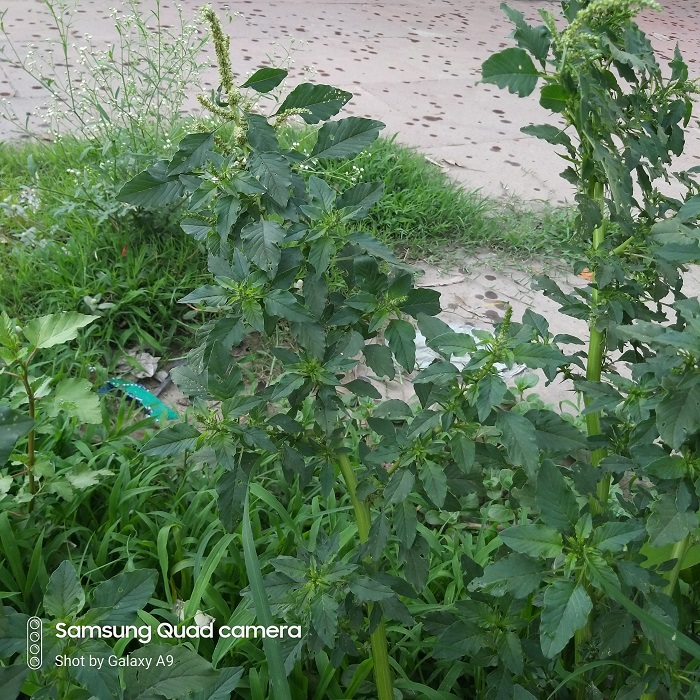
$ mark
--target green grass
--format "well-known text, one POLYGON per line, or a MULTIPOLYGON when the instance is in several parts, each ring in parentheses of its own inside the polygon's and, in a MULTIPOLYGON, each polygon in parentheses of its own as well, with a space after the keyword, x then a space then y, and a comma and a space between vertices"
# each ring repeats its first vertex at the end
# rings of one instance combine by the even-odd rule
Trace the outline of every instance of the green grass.
POLYGON ((24 321, 39 315, 70 310, 102 316, 81 339, 80 354, 84 362, 110 365, 114 350, 140 345, 162 353, 166 348, 187 345, 194 328, 184 320, 189 309, 175 302, 204 281, 206 265, 201 246, 180 230, 176 214, 127 212, 114 198, 113 174, 100 169, 99 154, 77 141, 65 141, 57 145, 0 147, 0 202, 4 203, 0 212, 0 305, 12 316, 24 321))
MULTIPOLYGON (((564 209, 550 207, 533 208, 526 203, 514 201, 504 202, 487 198, 477 192, 466 190, 454 181, 439 167, 427 160, 422 154, 391 139, 380 138, 367 150, 349 162, 325 161, 323 170, 313 172, 343 190, 358 182, 384 181, 385 185, 384 195, 361 223, 363 227, 410 259, 438 261, 451 251, 457 250, 467 253, 485 247, 501 251, 513 258, 549 255, 560 257, 568 235, 570 214, 564 209)), ((300 143, 304 148, 313 137, 310 132, 289 131, 285 135, 288 144, 300 143)))
MULTIPOLYGON (((127 211, 114 197, 119 185, 130 173, 116 172, 113 165, 102 163, 100 152, 80 141, 67 139, 55 144, 0 144, 0 306, 22 322, 38 315, 73 310, 102 316, 82 338, 79 350, 83 362, 110 367, 127 347, 140 346, 162 353, 189 344, 194 326, 187 321, 188 309, 175 302, 207 279, 202 247, 180 231, 177 211, 153 213, 127 211)), ((496 202, 457 186, 443 171, 414 150, 382 138, 350 162, 326 161, 318 174, 342 190, 360 181, 384 181, 385 195, 360 224, 408 259, 438 262, 453 253, 464 255, 485 247, 503 251, 506 260, 562 255, 569 228, 567 211, 552 208, 530 209, 517 202, 496 202)), ((288 131, 283 135, 290 143, 310 138, 309 132, 288 131)))

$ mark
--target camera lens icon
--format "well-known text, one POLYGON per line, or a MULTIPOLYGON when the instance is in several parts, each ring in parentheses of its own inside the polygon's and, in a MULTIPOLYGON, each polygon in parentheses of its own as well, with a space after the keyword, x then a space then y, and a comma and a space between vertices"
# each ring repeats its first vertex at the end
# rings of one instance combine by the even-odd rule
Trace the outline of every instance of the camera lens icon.
POLYGON ((27 622, 27 664, 30 668, 35 670, 40 668, 42 664, 42 645, 43 637, 42 622, 40 618, 36 617, 31 617, 27 622))

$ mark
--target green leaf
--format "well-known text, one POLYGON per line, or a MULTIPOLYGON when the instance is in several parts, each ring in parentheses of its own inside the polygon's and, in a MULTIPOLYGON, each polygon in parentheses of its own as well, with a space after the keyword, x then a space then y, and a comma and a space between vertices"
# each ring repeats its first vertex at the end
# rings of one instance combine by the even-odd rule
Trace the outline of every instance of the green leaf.
POLYGON ((560 533, 553 529, 544 525, 530 523, 522 525, 513 526, 500 533, 500 538, 511 550, 537 558, 553 558, 562 553, 562 537, 560 533))
POLYGON ((407 500, 405 500, 396 504, 393 511, 392 523, 396 534, 399 540, 407 549, 411 548, 415 540, 417 529, 417 523, 416 506, 407 500))
POLYGON ((527 50, 538 60, 544 65, 550 48, 550 34, 548 28, 542 25, 534 27, 525 22, 523 13, 517 11, 507 6, 507 3, 501 3, 500 7, 508 17, 516 26, 516 30, 514 36, 520 47, 527 50))
MULTIPOLYGON (((253 152, 249 158, 249 170, 261 183, 272 200, 282 207, 286 206, 289 200, 289 192, 292 182, 292 174, 287 160, 278 153, 265 153, 253 152)), ((263 221, 257 223, 269 223, 263 221)))
MULTIPOLYGON (((242 541, 245 565, 256 614, 260 624, 267 627, 273 625, 273 619, 264 585, 251 524, 249 510, 249 495, 245 494, 242 527, 242 541)), ((267 661, 273 700, 291 700, 291 695, 283 660, 280 642, 276 639, 265 637, 262 642, 267 661)))
POLYGON ((189 173, 204 164, 214 144, 214 132, 196 133, 185 136, 178 144, 178 150, 171 159, 167 173, 167 178, 184 173, 189 173))
POLYGON ((539 449, 537 445, 536 433, 533 425, 526 417, 511 411, 498 411, 496 426, 501 432, 503 444, 513 465, 523 467, 529 478, 533 480, 536 476, 539 465, 539 449))
POLYGON ((562 128, 551 125, 530 125, 521 128, 520 131, 528 135, 535 136, 536 138, 544 140, 553 145, 563 145, 570 151, 575 150, 569 136, 562 128))
POLYGON ((685 223, 696 221, 700 216, 700 194, 687 199, 678 211, 676 218, 685 223))
POLYGON ((27 415, 11 408, 7 406, 0 406, 0 468, 4 465, 10 456, 17 440, 30 432, 35 422, 27 415))
POLYGON ((260 268, 265 271, 270 279, 275 276, 281 257, 281 251, 279 247, 287 234, 280 224, 274 221, 259 220, 245 226, 240 233, 243 241, 243 249, 248 258, 260 268))
POLYGON ((539 75, 538 71, 526 51, 520 48, 508 48, 491 56, 482 64, 482 78, 484 82, 497 84, 499 88, 507 88, 510 92, 522 97, 530 95, 535 89, 539 75))
POLYGON ((116 199, 133 205, 151 208, 159 208, 172 203, 181 198, 186 192, 185 186, 177 176, 168 177, 167 173, 169 165, 166 161, 160 161, 135 177, 124 185, 117 194, 116 199))
POLYGON ((535 425, 537 443, 540 450, 544 452, 564 454, 569 455, 588 448, 586 437, 582 432, 571 423, 565 420, 558 414, 552 411, 532 409, 526 413, 526 418, 535 425))
POLYGON ((218 670, 219 675, 217 680, 206 689, 196 693, 190 696, 189 700, 230 700, 232 693, 238 686, 243 674, 243 669, 239 667, 225 667, 218 670))
POLYGON ((549 345, 534 343, 524 343, 516 346, 512 349, 513 355, 515 362, 525 364, 527 367, 537 369, 556 368, 566 363, 568 358, 557 348, 549 345))
POLYGON ((349 389, 354 395, 376 399, 381 399, 382 397, 381 393, 367 380, 363 379, 355 379, 343 385, 343 387, 349 389))
POLYGON ((385 336, 389 346, 399 364, 405 368, 408 372, 412 372, 415 368, 415 338, 416 334, 415 329, 412 324, 407 321, 399 319, 392 319, 387 326, 385 330, 385 336))
POLYGON ((70 561, 64 560, 50 577, 45 593, 43 602, 45 613, 50 617, 60 620, 74 618, 83 609, 85 602, 85 596, 76 571, 70 561))
POLYGON ((490 373, 479 380, 477 387, 476 406, 479 420, 484 421, 491 412, 492 408, 501 403, 507 391, 507 387, 503 380, 495 373, 490 373))
POLYGON ((447 490, 447 478, 444 469, 439 465, 432 462, 429 462, 424 465, 419 474, 427 495, 437 508, 442 508, 445 501, 447 490))
POLYGON ((700 381, 693 377, 693 381, 677 386, 661 400, 657 407, 656 416, 656 421, 660 437, 673 449, 678 450, 689 436, 697 432, 700 428, 700 381))
POLYGON ((637 521, 615 521, 605 523, 595 528, 591 542, 592 545, 602 552, 618 552, 623 551, 624 547, 630 542, 639 540, 643 538, 645 534, 644 526, 637 521))
POLYGON ((157 700, 164 697, 169 700, 186 697, 188 694, 201 691, 217 681, 217 672, 212 669, 211 664, 194 652, 182 646, 162 645, 150 644, 137 649, 129 654, 130 659, 154 659, 149 668, 143 665, 127 667, 124 672, 125 700, 157 700), (155 661, 161 656, 174 658, 172 664, 157 665, 155 661))
POLYGON ((197 442, 200 435, 199 431, 193 426, 187 423, 179 423, 163 429, 159 432, 145 444, 141 451, 143 454, 164 457, 168 457, 194 451, 197 446, 197 442))
POLYGON ((154 592, 158 578, 158 571, 151 569, 139 569, 123 572, 98 585, 94 591, 93 606, 110 610, 105 618, 101 618, 101 624, 121 625, 131 623, 135 613, 143 609, 150 599, 154 592))
POLYGON ((331 648, 335 646, 335 638, 338 626, 338 604, 336 600, 327 593, 323 592, 313 597, 310 607, 312 625, 321 640, 326 646, 331 648))
POLYGON ((53 396, 53 403, 48 412, 48 416, 55 417, 62 412, 71 417, 77 418, 80 423, 101 424, 102 420, 99 397, 92 389, 92 383, 86 379, 72 378, 60 380, 53 396))
POLYGON ((682 632, 654 616, 631 601, 628 596, 603 579, 599 583, 607 595, 623 607, 635 617, 646 625, 667 641, 672 643, 695 658, 700 660, 700 645, 682 632))
POLYGON ((280 84, 288 76, 288 71, 280 68, 263 67, 254 72, 240 87, 243 88, 250 88, 260 93, 268 93, 280 84))
POLYGON ((508 593, 517 598, 525 598, 538 589, 544 574, 544 570, 539 562, 518 553, 512 553, 486 567, 482 576, 473 580, 469 585, 469 590, 487 589, 493 596, 502 596, 508 593))
POLYGON ((440 311, 440 292, 431 289, 423 288, 413 288, 408 291, 406 301, 400 305, 401 311, 417 319, 419 314, 424 314, 428 316, 436 316, 440 311))
POLYGON ((90 659, 102 659, 102 667, 98 668, 89 664, 77 666, 68 666, 68 674, 91 693, 96 698, 117 698, 121 696, 118 667, 110 666, 106 659, 114 655, 114 650, 104 641, 97 639, 86 639, 80 641, 71 654, 72 658, 79 657, 90 659))
POLYGON ((540 104, 543 108, 551 111, 555 113, 562 113, 566 110, 570 96, 569 93, 563 86, 556 84, 548 84, 543 87, 540 92, 540 104))
POLYGON ((384 182, 366 183, 362 182, 344 191, 337 201, 336 208, 342 211, 343 215, 343 219, 358 220, 364 217, 372 206, 381 199, 384 188, 384 182))
POLYGON ((475 442, 469 438, 463 435, 457 434, 450 440, 450 449, 452 457, 455 461, 465 473, 469 473, 474 465, 475 455, 475 442))
POLYGON ((576 497, 571 488, 562 475, 558 467, 551 460, 545 460, 541 466, 537 475, 537 484, 535 501, 540 510, 540 518, 547 525, 556 529, 565 534, 569 534, 578 520, 579 506, 576 497))
POLYGON ((362 350, 367 364, 378 377, 387 376, 389 380, 393 380, 395 373, 395 368, 391 349, 385 345, 371 344, 366 344, 362 350))
POLYGON ((349 584, 348 588, 355 596, 360 603, 364 603, 369 602, 385 600, 394 596, 393 591, 387 586, 368 577, 358 577, 349 584))
POLYGON ((403 501, 408 497, 412 490, 415 482, 415 477, 413 473, 410 469, 401 469, 394 473, 385 487, 384 494, 387 506, 393 503, 399 503, 403 501))
POLYGON ((471 353, 475 352, 477 348, 475 339, 470 334, 449 331, 432 337, 427 343, 428 347, 446 355, 453 355, 458 357, 462 357, 471 353))
POLYGON ((5 700, 15 700, 19 695, 23 684, 30 670, 28 666, 24 663, 17 663, 10 666, 4 666, 0 667, 0 696, 5 700))
POLYGON ((315 124, 320 121, 324 121, 337 114, 352 97, 352 93, 327 85, 316 85, 309 83, 303 83, 294 88, 284 100, 275 114, 280 115, 287 111, 301 109, 300 115, 307 124, 315 124))
POLYGON ((377 137, 380 131, 385 125, 381 122, 369 119, 356 117, 350 117, 336 121, 324 124, 319 131, 317 140, 309 158, 329 159, 351 158, 359 153, 372 143, 377 137))
POLYGON ((562 651, 575 632, 584 626, 592 609, 591 599, 582 586, 570 581, 559 580, 554 582, 544 592, 544 604, 540 619, 540 642, 543 654, 548 658, 553 658, 562 651))
POLYGON ((649 544, 654 547, 659 547, 681 541, 698 527, 698 514, 689 508, 690 500, 686 495, 684 499, 685 488, 682 481, 678 489, 678 495, 671 493, 662 495, 651 505, 651 513, 647 521, 647 528, 650 538, 649 544))
POLYGON ((0 609, 0 658, 7 659, 26 649, 28 615, 16 612, 13 608, 2 606, 0 609))
POLYGON ((44 316, 34 319, 24 327, 23 332, 28 341, 38 348, 47 348, 68 342, 76 338, 79 330, 96 320, 98 316, 80 314, 75 312, 64 312, 44 316))

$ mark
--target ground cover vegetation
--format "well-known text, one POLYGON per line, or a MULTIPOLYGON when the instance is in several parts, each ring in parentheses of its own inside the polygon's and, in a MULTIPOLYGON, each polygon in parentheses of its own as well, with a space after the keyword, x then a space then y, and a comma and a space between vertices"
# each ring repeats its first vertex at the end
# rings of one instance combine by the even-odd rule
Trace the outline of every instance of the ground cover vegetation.
POLYGON ((137 209, 175 212, 200 254, 203 281, 179 300, 201 320, 187 364, 173 371, 176 383, 192 399, 192 414, 153 434, 153 421, 138 421, 129 406, 99 399, 77 360, 55 372, 55 349, 64 357, 104 319, 89 309, 18 320, 4 314, 1 325, 0 541, 6 558, 0 563, 0 689, 3 697, 88 698, 466 698, 697 698, 700 553, 698 520, 700 415, 697 361, 700 305, 682 295, 682 265, 700 259, 697 231, 700 195, 694 172, 675 174, 684 196, 659 191, 682 149, 697 87, 678 52, 665 78, 647 39, 632 20, 648 2, 564 2, 562 25, 546 12, 537 28, 506 6, 518 43, 486 61, 482 78, 526 97, 540 87, 540 101, 563 121, 525 129, 563 150, 579 213, 570 230, 578 267, 592 272, 590 284, 571 296, 544 277, 539 284, 566 312, 589 321, 590 338, 552 337, 546 319, 533 311, 474 337, 454 332, 439 319, 439 293, 414 286, 414 269, 375 236, 384 183, 353 178, 380 134, 381 122, 353 117, 334 119, 352 95, 326 85, 300 84, 266 113, 260 100, 285 79, 284 69, 262 68, 244 82, 234 78, 227 39, 214 12, 205 11, 217 52, 222 87, 202 102, 216 120, 199 125, 120 189, 118 199, 137 209), (304 638, 155 640, 150 642, 60 639, 55 624, 207 625, 300 624, 304 638), (516 363, 572 379, 583 400, 581 415, 566 416, 529 401, 503 381, 497 367, 516 363), (383 400, 374 383, 356 373, 360 364, 381 380, 415 368, 415 325, 441 357, 413 378, 414 401, 383 400), (147 668, 56 666, 55 656, 126 656, 172 658, 172 664, 147 668), (248 336, 265 337, 268 368, 256 376, 230 352, 248 336), (44 666, 34 671, 25 664, 27 621, 32 614, 44 617, 44 666), (314 130, 290 139, 287 123, 296 117, 314 130), (462 369, 451 360, 469 355, 462 369))

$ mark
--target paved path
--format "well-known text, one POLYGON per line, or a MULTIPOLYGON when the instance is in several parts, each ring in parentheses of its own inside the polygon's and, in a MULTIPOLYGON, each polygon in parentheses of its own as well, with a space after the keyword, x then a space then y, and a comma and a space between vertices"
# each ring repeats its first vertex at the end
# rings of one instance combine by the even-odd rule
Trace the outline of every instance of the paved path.
MULTIPOLYGON (((562 202, 571 197, 569 186, 557 176, 563 166, 550 147, 519 132, 521 126, 548 120, 534 97, 520 100, 497 87, 477 84, 481 63, 498 48, 511 45, 511 26, 494 0, 390 0, 378 1, 307 0, 212 2, 223 16, 227 10, 243 14, 230 25, 234 66, 242 74, 267 63, 270 52, 283 53, 292 45, 306 44, 294 53, 293 84, 308 77, 304 69, 315 68, 315 81, 328 83, 355 93, 350 112, 383 120, 388 125, 385 134, 397 133, 399 140, 422 149, 469 189, 480 189, 491 195, 516 195, 523 198, 562 202)), ((669 58, 678 41, 694 74, 700 76, 700 4, 695 0, 663 0, 665 13, 646 12, 641 22, 664 57, 669 58)), ((45 38, 49 12, 40 0, 2 0, 7 12, 4 24, 15 42, 22 47, 45 38)), ((93 36, 96 46, 105 46, 114 39, 114 26, 108 10, 115 0, 79 0, 73 31, 78 46, 86 32, 93 36)), ((41 91, 13 67, 5 63, 0 64, 0 95, 9 98, 19 114, 30 113, 41 103, 41 91)), ((540 6, 558 12, 559 3, 552 0, 510 0, 510 4, 535 21, 540 6)), ((700 163, 700 140, 696 123, 686 166, 700 163)), ((173 0, 162 0, 162 12, 167 22, 174 22, 173 0)), ((185 15, 193 19, 199 3, 184 1, 185 15)), ((155 0, 143 0, 144 13, 155 7, 155 0)), ((0 123, 0 138, 8 135, 8 125, 0 123)), ((215 84, 216 77, 209 73, 207 83, 215 84)))

